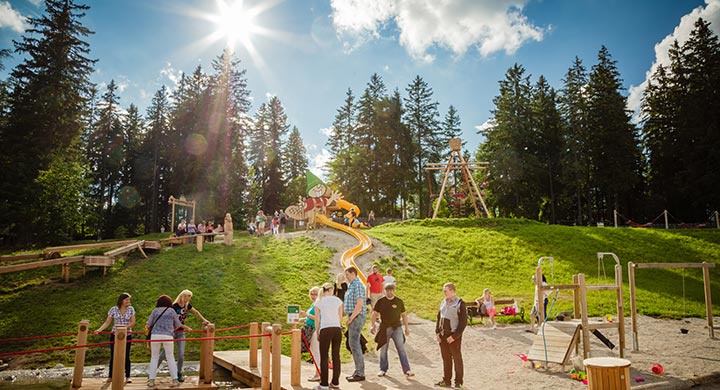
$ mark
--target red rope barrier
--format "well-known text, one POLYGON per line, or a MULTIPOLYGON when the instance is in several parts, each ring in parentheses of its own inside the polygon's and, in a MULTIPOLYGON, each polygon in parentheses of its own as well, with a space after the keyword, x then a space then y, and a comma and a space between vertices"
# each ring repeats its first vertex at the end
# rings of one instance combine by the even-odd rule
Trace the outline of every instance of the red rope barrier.
POLYGON ((200 337, 177 339, 171 339, 149 340, 130 340, 129 343, 139 343, 162 342, 192 341, 215 340, 223 340, 240 339, 253 338, 264 337, 268 337, 272 336, 271 332, 266 334, 250 335, 224 336, 222 337, 200 337))
POLYGON ((42 353, 56 351, 81 348, 101 346, 110 345, 115 343, 113 342, 103 342, 101 343, 79 345, 62 347, 58 347, 39 350, 24 351, 4 353, 0 353, 0 357, 19 355, 23 355, 37 353, 42 353))
POLYGON ((301 334, 301 337, 305 344, 306 348, 310 355, 313 361, 313 363, 315 366, 317 374, 319 375, 320 371, 318 364, 315 358, 312 353, 312 351, 309 344, 304 335, 301 334))
POLYGON ((242 326, 238 326, 230 327, 226 328, 216 329, 215 333, 220 332, 227 331, 239 329, 249 328, 250 325, 240 325, 242 326))
POLYGON ((52 338, 57 337, 61 337, 74 336, 78 333, 65 333, 63 334, 56 334, 52 335, 36 336, 20 337, 14 338, 0 339, 0 343, 4 342, 17 341, 29 340, 42 339, 52 338))

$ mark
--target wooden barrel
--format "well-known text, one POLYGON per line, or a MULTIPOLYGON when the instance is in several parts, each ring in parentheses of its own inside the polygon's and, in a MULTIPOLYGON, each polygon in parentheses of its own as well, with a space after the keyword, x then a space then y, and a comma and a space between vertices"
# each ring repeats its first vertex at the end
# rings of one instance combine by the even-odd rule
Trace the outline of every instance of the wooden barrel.
POLYGON ((619 358, 607 357, 585 359, 583 362, 587 371, 589 390, 629 390, 631 385, 629 369, 631 364, 629 360, 619 358))

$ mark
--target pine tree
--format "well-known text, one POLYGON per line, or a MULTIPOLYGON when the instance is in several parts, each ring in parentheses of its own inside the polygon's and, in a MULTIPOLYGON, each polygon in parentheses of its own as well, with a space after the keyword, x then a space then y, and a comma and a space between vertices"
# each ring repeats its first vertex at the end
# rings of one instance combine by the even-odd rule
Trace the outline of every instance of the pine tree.
POLYGON ((594 220, 611 220, 613 209, 627 210, 627 215, 632 216, 637 199, 637 193, 642 184, 641 179, 641 157, 637 129, 630 122, 630 117, 626 109, 626 97, 621 94, 622 84, 616 64, 606 47, 602 46, 598 54, 598 63, 592 67, 587 88, 588 100, 588 123, 591 135, 589 149, 591 160, 591 178, 590 187, 593 191, 594 220))
POLYGON ((560 183, 562 172, 563 133, 562 123, 557 103, 557 95, 555 91, 547 82, 542 74, 533 88, 533 94, 531 103, 533 130, 536 142, 534 143, 533 152, 539 165, 539 170, 545 173, 535 177, 541 192, 537 195, 541 196, 541 214, 540 219, 553 224, 557 223, 558 205, 558 196, 561 191, 560 183))
POLYGON ((52 161, 63 160, 58 154, 76 152, 70 148, 78 141, 84 126, 83 118, 92 86, 89 79, 95 61, 88 58, 89 44, 82 39, 93 33, 80 23, 88 6, 78 5, 72 0, 45 0, 45 13, 41 16, 28 19, 29 28, 19 42, 15 41, 15 51, 25 59, 10 72, 14 90, 9 98, 9 117, 0 137, 1 146, 4 155, 0 163, 0 215, 4 216, 0 229, 4 228, 18 233, 22 242, 31 242, 31 205, 38 203, 42 190, 35 180, 41 171, 48 170, 52 161))
POLYGON ((425 189, 424 166, 427 162, 439 162, 442 156, 442 152, 447 146, 447 139, 442 135, 438 119, 438 103, 432 100, 433 92, 427 83, 418 75, 405 89, 408 95, 405 99, 405 122, 413 135, 415 146, 415 184, 419 216, 427 215, 429 208, 427 200, 429 195, 425 189))
POLYGON ((124 163, 121 169, 120 181, 121 185, 118 195, 120 208, 115 210, 119 213, 116 217, 125 228, 129 234, 143 234, 148 232, 143 222, 145 210, 139 191, 138 182, 139 171, 146 168, 141 165, 142 144, 145 134, 145 124, 137 106, 131 103, 122 122, 124 137, 124 163))
POLYGON ((589 217, 589 197, 590 163, 588 147, 590 142, 589 138, 587 97, 585 91, 588 81, 588 77, 586 69, 579 58, 575 57, 572 65, 568 70, 563 80, 564 84, 559 99, 559 107, 565 128, 564 153, 562 159, 563 173, 562 180, 567 191, 564 197, 568 205, 568 219, 574 219, 576 225, 583 226, 589 217), (574 208, 574 212, 570 208, 574 208))
POLYGON ((337 113, 331 127, 332 131, 327 143, 331 153, 336 156, 342 149, 347 148, 348 138, 354 134, 357 126, 356 113, 355 98, 353 94, 352 89, 348 88, 343 106, 337 109, 337 113))
POLYGON ((309 163, 308 162, 307 152, 300 134, 299 130, 294 126, 289 136, 284 148, 283 159, 283 166, 286 167, 284 173, 287 186, 281 197, 281 206, 284 207, 297 202, 298 196, 305 196, 306 184, 305 172, 307 171, 309 163))
POLYGON ((285 184, 283 177, 282 155, 283 145, 283 137, 287 134, 289 127, 283 105, 277 97, 273 96, 269 101, 261 106, 256 115, 255 128, 252 144, 253 153, 251 153, 255 174, 254 182, 258 185, 257 204, 263 211, 272 212, 281 208, 280 196, 284 192, 285 184))
POLYGON ((486 141, 479 147, 478 160, 490 161, 489 174, 490 190, 488 202, 499 210, 499 216, 536 218, 539 213, 537 195, 540 191, 534 178, 538 176, 536 156, 528 152, 534 145, 531 103, 532 90, 528 76, 525 76, 525 68, 517 63, 506 72, 505 79, 499 82, 499 95, 492 100, 496 107, 493 111, 493 126, 483 131, 486 141))

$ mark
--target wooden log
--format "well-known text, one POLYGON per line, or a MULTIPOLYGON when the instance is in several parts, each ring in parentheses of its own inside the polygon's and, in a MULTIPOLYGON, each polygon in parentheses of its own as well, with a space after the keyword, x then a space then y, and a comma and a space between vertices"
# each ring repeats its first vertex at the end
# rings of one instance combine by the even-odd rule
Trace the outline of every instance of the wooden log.
POLYGON ((624 358, 625 342, 625 331, 624 308, 624 303, 622 285, 623 285, 622 268, 621 264, 616 264, 615 269, 616 288, 617 292, 616 294, 617 304, 617 319, 619 338, 619 352, 620 358, 624 358))
POLYGON ((115 332, 115 342, 113 346, 113 356, 114 356, 111 376, 112 378, 112 390, 123 390, 125 379, 125 360, 127 336, 127 327, 123 326, 117 326, 115 332))
POLYGON ((636 313, 637 313, 636 295, 635 276, 634 277, 635 269, 635 264, 632 262, 628 262, 628 268, 629 288, 630 292, 631 316, 632 336, 633 342, 632 351, 635 352, 639 351, 638 338, 638 330, 636 313))
MULTIPOLYGON (((261 390, 270 390, 270 337, 262 337, 261 346, 262 351, 262 355, 261 380, 261 390)), ((263 333, 272 331, 272 328, 268 329, 270 325, 267 321, 262 323, 261 332, 263 333)))
POLYGON ((252 337, 259 334, 258 322, 255 322, 250 323, 249 333, 251 337, 249 338, 249 368, 257 368, 258 361, 257 357, 258 343, 258 338, 252 337))
POLYGON ((113 266, 116 260, 112 257, 106 256, 84 256, 83 263, 84 266, 102 266, 104 267, 113 266))
POLYGON ((32 259, 43 258, 44 256, 42 252, 38 253, 35 253, 18 255, 10 256, 1 256, 0 259, 0 263, 4 262, 8 262, 26 260, 32 259))
POLYGON ((131 251, 139 248, 139 247, 138 243, 141 241, 134 241, 130 243, 123 246, 104 253, 105 256, 112 256, 114 257, 131 251))
POLYGON ((704 262, 702 263, 635 263, 634 267, 639 269, 644 268, 715 268, 717 264, 704 262))
MULTIPOLYGON (((72 383, 71 387, 75 389, 82 387, 83 372, 84 368, 86 351, 87 348, 77 348, 75 351, 75 359, 72 383)), ((88 328, 89 326, 89 320, 81 320, 78 327, 77 338, 77 346, 84 345, 87 343, 88 328)))
POLYGON ((271 382, 272 390, 281 390, 281 374, 282 370, 281 359, 282 356, 281 351, 281 338, 282 328, 280 324, 273 324, 272 329, 272 377, 271 382))
POLYGON ((63 258, 55 259, 12 265, 0 267, 0 274, 1 274, 41 268, 45 267, 84 261, 83 260, 84 256, 75 256, 63 258))
POLYGON ((585 274, 578 274, 578 278, 580 301, 582 315, 581 318, 582 327, 583 349, 583 358, 585 359, 589 357, 590 347, 589 333, 588 320, 588 313, 586 293, 585 282, 585 274))
POLYGON ((706 312, 709 334, 709 336, 712 340, 714 337, 714 329, 712 309, 712 303, 711 290, 709 268, 704 266, 703 270, 704 288, 706 308, 706 312))
POLYGON ((603 284, 601 285, 588 285, 586 286, 587 290, 597 291, 604 290, 617 290, 618 286, 615 284, 603 284))
MULTIPOLYGON (((212 384, 213 351, 214 353, 214 340, 207 340, 205 355, 200 357, 203 359, 204 363, 203 371, 204 371, 203 379, 203 383, 208 384, 212 384)), ((215 325, 211 323, 206 325, 206 337, 215 337, 215 325)))
POLYGON ((291 365, 290 386, 300 386, 301 382, 301 362, 302 358, 301 353, 301 329, 292 329, 291 348, 291 365))
POLYGON ((92 249, 103 248, 111 248, 128 245, 128 244, 136 242, 136 240, 126 240, 122 241, 104 242, 99 243, 87 244, 83 244, 64 246, 49 247, 44 249, 43 253, 47 254, 57 252, 62 252, 74 250, 92 249))

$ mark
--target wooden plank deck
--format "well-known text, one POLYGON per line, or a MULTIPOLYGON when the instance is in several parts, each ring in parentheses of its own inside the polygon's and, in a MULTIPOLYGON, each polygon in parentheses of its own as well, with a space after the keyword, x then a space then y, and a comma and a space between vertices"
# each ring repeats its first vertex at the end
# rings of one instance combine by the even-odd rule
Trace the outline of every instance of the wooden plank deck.
POLYGON ((567 364, 571 350, 575 341, 578 340, 580 324, 558 322, 544 323, 544 340, 543 337, 543 331, 539 330, 535 337, 528 354, 528 359, 534 361, 540 361, 544 362, 555 363, 563 365, 567 364))
MULTIPOLYGON (((171 383, 171 378, 167 377, 158 377, 155 382, 156 386, 152 389, 216 389, 219 387, 214 384, 202 384, 198 383, 199 377, 195 376, 185 377, 185 381, 178 387, 170 387, 171 383)), ((112 390, 112 383, 106 382, 106 378, 83 378, 82 385, 81 387, 73 390, 112 390)), ((147 377, 132 377, 132 383, 125 384, 124 389, 127 390, 147 390, 147 377)))
MULTIPOLYGON (((253 388, 261 388, 261 382, 262 352, 259 348, 258 353, 258 368, 249 369, 249 350, 235 351, 214 351, 214 363, 230 371, 233 377, 238 380, 253 388)), ((305 362, 301 363, 301 386, 290 386, 290 368, 291 360, 289 356, 282 355, 281 360, 281 387, 283 390, 304 389, 312 389, 320 383, 318 382, 311 382, 307 380, 315 375, 315 370, 314 365, 305 362)), ((343 389, 349 389, 354 388, 341 377, 341 382, 343 382, 343 389)))

